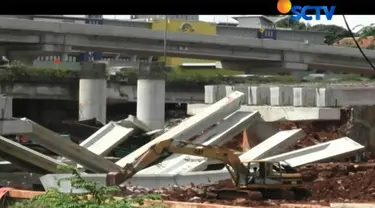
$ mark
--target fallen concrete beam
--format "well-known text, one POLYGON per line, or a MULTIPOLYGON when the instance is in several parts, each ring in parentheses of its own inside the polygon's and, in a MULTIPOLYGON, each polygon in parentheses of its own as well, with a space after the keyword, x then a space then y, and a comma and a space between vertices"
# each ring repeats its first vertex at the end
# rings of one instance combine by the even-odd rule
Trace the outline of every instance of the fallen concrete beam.
MULTIPOLYGON (((249 112, 245 112, 237 111, 223 119, 219 124, 215 124, 210 128, 206 130, 203 134, 194 139, 194 143, 197 143, 202 144, 208 140, 216 135, 220 128, 221 129, 226 129, 230 127, 234 122, 231 122, 241 117, 250 114, 249 112)), ((173 161, 181 156, 181 154, 172 154, 161 162, 157 164, 142 170, 139 172, 140 174, 157 173, 161 173, 161 171, 172 164, 176 164, 173 161)))
POLYGON ((64 165, 64 163, 45 155, 33 150, 18 143, 10 140, 1 136, 0 137, 0 154, 2 158, 7 160, 18 165, 30 170, 37 171, 37 173, 57 173, 57 169, 59 165, 64 165), (30 164, 35 167, 30 167, 29 164, 30 164))
MULTIPOLYGON (((300 107, 278 106, 252 106, 242 105, 239 111, 252 112, 258 111, 265 122, 284 121, 296 121, 319 120, 340 120, 340 108, 318 107, 300 107)), ((200 113, 207 107, 211 105, 207 104, 188 104, 187 113, 189 115, 195 115, 200 113)))
POLYGON ((0 129, 0 134, 17 134, 28 135, 33 138, 35 142, 52 151, 71 160, 76 162, 86 168, 91 170, 95 172, 104 173, 114 171, 118 171, 122 169, 112 162, 111 162, 100 156, 95 154, 76 144, 69 140, 63 138, 59 135, 52 131, 26 118, 15 120, 6 121, 8 120, 1 121, 4 126, 9 126, 13 129, 0 129), (19 126, 18 132, 16 131, 19 126))
POLYGON ((278 155, 262 159, 266 160, 270 160, 283 161, 289 165, 293 167, 297 167, 303 165, 314 162, 320 162, 334 157, 336 158, 342 156, 347 156, 351 154, 355 154, 358 151, 364 149, 364 146, 358 143, 347 137, 342 137, 344 138, 337 139, 308 147, 278 155))
MULTIPOLYGON (((265 160, 282 160, 294 167, 299 166, 313 162, 316 162, 335 157, 352 154, 364 148, 365 147, 355 142, 347 137, 342 138, 309 147, 304 148, 287 153, 271 157, 265 158, 265 160)), ((192 183, 197 184, 205 184, 230 178, 230 176, 227 170, 219 170, 215 171, 203 171, 184 173, 175 175, 171 174, 161 174, 157 175, 151 174, 136 174, 135 176, 123 183, 123 185, 130 184, 150 188, 166 187, 172 185, 182 186, 183 185, 192 183)), ((57 184, 57 181, 62 178, 68 178, 72 176, 71 174, 48 174, 40 178, 44 188, 57 188, 60 190, 65 192, 71 188, 69 182, 64 182, 60 188, 57 184)), ((106 176, 105 174, 82 174, 83 178, 105 184, 106 176)))
POLYGON ((230 114, 239 109, 243 101, 244 94, 240 92, 235 92, 230 95, 224 98, 203 111, 201 113, 189 118, 170 130, 134 151, 117 162, 116 164, 124 168, 126 164, 131 163, 137 158, 147 151, 151 146, 161 141, 168 140, 166 139, 185 140, 191 138, 200 132, 218 122, 230 114))
POLYGON ((11 119, 7 120, 1 120, 0 123, 0 135, 16 135, 21 134, 28 133, 32 132, 32 126, 27 123, 23 120, 17 119, 11 119))
MULTIPOLYGON (((243 161, 255 160, 264 158, 265 157, 269 157, 281 153, 300 139, 306 136, 302 129, 295 129, 293 130, 287 130, 279 132, 252 148, 248 151, 240 155, 239 158, 243 161)), ((200 171, 205 170, 208 164, 220 164, 221 162, 217 160, 207 159, 205 164, 201 163, 194 168, 193 168, 185 172, 200 171)))
POLYGON ((114 122, 110 122, 104 126, 97 131, 88 138, 81 143, 80 142, 80 146, 96 154, 101 156, 105 156, 112 150, 117 146, 126 140, 130 136, 131 136, 135 129, 131 128, 126 128, 117 124, 114 122))
MULTIPOLYGON (((192 142, 197 143, 203 143, 203 145, 216 145, 220 146, 226 143, 242 131, 250 126, 256 121, 260 119, 260 116, 258 112, 248 113, 250 112, 243 112, 237 111, 226 118, 218 125, 212 129, 216 133, 207 141, 200 141, 197 139, 192 142)), ((147 170, 139 172, 142 173, 152 173, 157 174, 161 173, 176 174, 182 172, 188 172, 192 169, 194 169, 198 166, 202 167, 206 164, 207 158, 196 156, 185 155, 179 154, 174 154, 168 158, 160 163, 151 167, 147 170)), ((204 168, 200 170, 204 170, 204 168)))
POLYGON ((279 154, 283 151, 284 151, 289 147, 294 144, 300 139, 304 137, 305 135, 304 131, 301 129, 296 129, 292 130, 289 130, 281 131, 272 136, 254 147, 240 156, 240 159, 244 161, 247 160, 254 160, 279 154))

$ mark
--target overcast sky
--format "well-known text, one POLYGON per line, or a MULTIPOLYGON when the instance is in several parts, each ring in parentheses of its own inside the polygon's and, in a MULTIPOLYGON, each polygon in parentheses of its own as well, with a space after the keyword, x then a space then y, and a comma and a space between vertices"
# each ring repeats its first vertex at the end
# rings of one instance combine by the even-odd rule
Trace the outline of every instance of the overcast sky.
MULTIPOLYGON (((346 18, 350 27, 353 28, 358 25, 369 25, 373 23, 375 23, 375 15, 346 15, 346 18)), ((239 16, 237 15, 200 15, 200 20, 204 21, 213 22, 236 22, 230 17, 234 16, 239 16)), ((313 20, 309 22, 313 25, 318 24, 333 24, 341 26, 345 28, 346 28, 342 15, 334 15, 331 21, 326 20, 323 16, 321 21, 317 21, 313 20)), ((130 19, 130 15, 105 15, 104 14, 105 18, 114 19, 130 19)))

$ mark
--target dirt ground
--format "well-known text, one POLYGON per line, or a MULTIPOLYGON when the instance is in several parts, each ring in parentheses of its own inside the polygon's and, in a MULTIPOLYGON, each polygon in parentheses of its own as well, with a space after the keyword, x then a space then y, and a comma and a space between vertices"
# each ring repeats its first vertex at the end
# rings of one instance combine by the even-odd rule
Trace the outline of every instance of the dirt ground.
MULTIPOLYGON (((264 207, 277 207, 281 204, 289 203, 298 204, 327 205, 331 202, 364 202, 375 201, 375 171, 375 164, 372 154, 367 154, 369 161, 365 163, 337 162, 325 163, 318 163, 306 165, 298 168, 304 179, 304 187, 311 192, 312 196, 307 199, 300 201, 274 200, 262 200, 258 201, 241 198, 234 200, 218 200, 208 193, 210 189, 229 187, 233 187, 231 180, 221 181, 214 185, 206 186, 197 186, 192 184, 181 187, 172 187, 155 190, 149 190, 131 187, 132 190, 127 190, 128 194, 141 193, 160 193, 165 200, 206 203, 210 203, 241 206, 264 207)), ((345 121, 327 121, 323 122, 282 122, 280 125, 280 130, 285 130, 298 128, 302 128, 306 134, 306 136, 288 149, 288 151, 298 149, 320 143, 339 138, 345 136, 345 121)), ((236 146, 240 145, 240 136, 235 141, 236 146)), ((342 161, 348 161, 348 158, 342 161)))

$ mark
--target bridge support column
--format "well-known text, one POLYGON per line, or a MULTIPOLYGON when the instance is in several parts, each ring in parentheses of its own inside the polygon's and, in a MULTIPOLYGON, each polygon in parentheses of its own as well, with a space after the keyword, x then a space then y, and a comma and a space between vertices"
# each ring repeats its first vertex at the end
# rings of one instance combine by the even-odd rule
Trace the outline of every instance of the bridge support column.
POLYGON ((82 67, 81 72, 81 77, 79 81, 79 120, 83 120, 96 118, 96 119, 104 124, 106 123, 106 113, 107 87, 106 72, 107 66, 105 63, 89 62, 85 62, 82 67))
POLYGON ((165 75, 164 64, 157 63, 153 64, 147 63, 140 63, 139 67, 139 77, 137 83, 137 118, 142 121, 146 124, 152 129, 160 129, 164 128, 165 118, 165 75))

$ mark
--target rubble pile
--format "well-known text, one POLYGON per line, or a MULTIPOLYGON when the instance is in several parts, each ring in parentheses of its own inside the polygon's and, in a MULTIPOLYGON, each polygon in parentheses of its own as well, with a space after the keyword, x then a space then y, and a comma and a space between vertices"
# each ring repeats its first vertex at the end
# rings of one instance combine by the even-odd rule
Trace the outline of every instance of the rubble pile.
POLYGON ((220 188, 229 187, 226 185, 232 184, 230 180, 226 180, 217 183, 209 185, 199 186, 193 184, 189 184, 182 187, 173 186, 157 189, 149 189, 137 187, 128 187, 124 188, 122 192, 122 196, 136 196, 150 194, 160 194, 163 200, 175 201, 188 202, 203 203, 220 204, 226 205, 247 206, 264 206, 269 207, 276 206, 280 203, 285 202, 280 200, 279 201, 273 200, 253 200, 242 198, 238 198, 234 200, 228 200, 216 199, 216 195, 209 190, 220 188))
POLYGON ((296 144, 291 147, 288 151, 302 148, 325 142, 345 136, 340 132, 342 132, 341 127, 342 129, 343 122, 339 121, 307 121, 305 122, 280 122, 280 130, 289 130, 298 128, 302 128, 306 134, 304 138, 299 140, 296 144))
POLYGON ((305 188, 311 191, 312 197, 304 201, 270 200, 263 200, 259 201, 242 198, 238 198, 234 200, 223 200, 215 199, 216 195, 209 191, 214 189, 227 188, 232 188, 233 184, 231 180, 223 180, 213 184, 207 185, 199 185, 189 184, 181 187, 173 186, 157 189, 150 189, 133 186, 129 186, 123 189, 122 196, 135 196, 145 194, 160 194, 164 200, 187 202, 207 203, 211 203, 227 205, 246 206, 258 206, 271 207, 288 202, 297 203, 309 203, 325 205, 329 202, 357 202, 375 200, 375 181, 371 180, 375 177, 375 163, 365 163, 361 164, 349 163, 319 163, 307 165, 297 169, 303 176, 305 183, 305 188))
POLYGON ((305 185, 307 189, 311 190, 312 194, 311 200, 347 201, 375 200, 375 181, 372 180, 375 176, 375 163, 354 164, 350 163, 330 163, 326 164, 314 164, 299 168, 306 182, 305 185))

